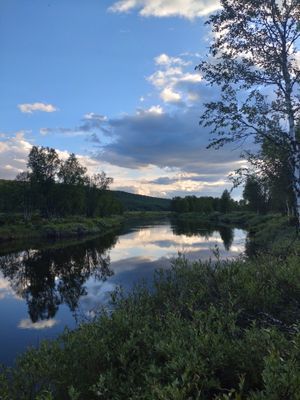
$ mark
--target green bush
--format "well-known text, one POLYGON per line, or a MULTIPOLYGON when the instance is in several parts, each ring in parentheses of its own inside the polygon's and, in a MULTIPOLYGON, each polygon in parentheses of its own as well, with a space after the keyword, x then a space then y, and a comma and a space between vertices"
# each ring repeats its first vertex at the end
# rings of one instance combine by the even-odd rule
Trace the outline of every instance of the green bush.
POLYGON ((38 349, 31 349, 19 358, 13 370, 4 370, 0 376, 1 399, 76 399, 135 400, 242 399, 263 400, 300 399, 300 264, 297 255, 290 255, 287 259, 262 257, 252 260, 222 261, 189 264, 184 258, 179 258, 171 270, 157 272, 152 290, 140 285, 125 297, 120 291, 112 294, 113 312, 103 309, 94 321, 82 325, 74 331, 67 331, 55 341, 43 342, 38 349))

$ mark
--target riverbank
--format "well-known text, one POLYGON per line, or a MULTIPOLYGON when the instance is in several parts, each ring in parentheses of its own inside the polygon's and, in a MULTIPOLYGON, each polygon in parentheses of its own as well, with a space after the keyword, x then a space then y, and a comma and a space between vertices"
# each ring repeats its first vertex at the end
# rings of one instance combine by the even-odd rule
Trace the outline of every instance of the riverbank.
POLYGON ((239 212, 241 211, 224 214, 217 212, 208 214, 190 213, 177 214, 176 217, 180 220, 197 224, 201 223, 205 225, 220 226, 243 229, 248 232, 248 254, 259 253, 264 251, 279 254, 288 250, 292 246, 299 246, 296 229, 294 222, 287 217, 280 214, 258 214, 251 212, 239 212))
POLYGON ((160 218, 166 218, 171 216, 175 214, 171 211, 128 211, 123 214, 126 218, 135 219, 140 219, 151 218, 155 219, 160 218))
POLYGON ((99 315, 94 321, 84 324, 74 331, 66 332, 58 340, 45 342, 36 350, 30 350, 20 357, 13 370, 4 370, 0 379, 0 392, 3 399, 59 399, 66 398, 82 400, 127 398, 138 399, 215 399, 246 398, 250 400, 285 399, 297 399, 300 392, 300 274, 299 255, 292 249, 287 257, 272 256, 223 262, 217 259, 210 262, 190 263, 183 258, 178 259, 171 270, 160 272, 156 277, 154 290, 150 291, 142 285, 125 298, 117 291, 112 297, 113 303, 107 311, 99 309, 99 315))
POLYGON ((224 213, 217 212, 207 213, 176 213, 177 218, 187 220, 194 220, 198 222, 208 223, 216 225, 233 226, 238 226, 247 229, 262 223, 265 223, 272 220, 277 219, 283 218, 287 221, 287 217, 283 217, 279 214, 267 214, 263 215, 259 214, 249 211, 234 211, 236 212, 224 213))
POLYGON ((47 220, 39 217, 35 217, 30 221, 26 222, 23 219, 16 215, 12 216, 0 216, 0 243, 2 243, 26 239, 57 239, 78 238, 90 235, 105 234, 119 228, 124 221, 124 216, 116 216, 101 218, 89 218, 79 217, 62 218, 47 220))
POLYGON ((0 214, 0 243, 4 243, 23 240, 34 239, 53 239, 57 240, 73 238, 78 238, 100 234, 105 234, 117 229, 126 221, 129 222, 133 220, 137 220, 150 221, 166 219, 170 217, 173 213, 166 211, 129 211, 121 215, 117 215, 110 217, 87 218, 80 216, 61 218, 44 219, 38 216, 33 216, 30 221, 25 221, 20 214, 14 214, 10 215, 0 214))
POLYGON ((80 238, 100 234, 105 234, 117 229, 124 223, 141 220, 150 222, 176 219, 191 224, 201 224, 209 226, 239 228, 247 230, 251 239, 251 244, 259 249, 268 247, 274 248, 274 242, 277 246, 285 247, 295 238, 295 230, 291 221, 286 217, 276 214, 259 215, 249 212, 234 212, 226 214, 222 214, 218 212, 208 214, 192 213, 176 213, 168 211, 131 211, 117 216, 101 218, 86 218, 80 216, 47 220, 35 215, 31 221, 25 222, 20 215, 0 215, 0 243, 4 243, 23 240, 34 239, 53 239, 57 240, 73 238, 80 238))

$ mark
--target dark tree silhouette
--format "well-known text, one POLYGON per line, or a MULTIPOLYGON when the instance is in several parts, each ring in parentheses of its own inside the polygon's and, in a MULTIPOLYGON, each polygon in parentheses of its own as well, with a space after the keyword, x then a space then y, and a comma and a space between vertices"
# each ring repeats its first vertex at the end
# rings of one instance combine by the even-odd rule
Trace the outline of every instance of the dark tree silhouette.
POLYGON ((214 41, 210 48, 211 61, 203 61, 198 67, 206 81, 210 84, 219 86, 221 93, 220 100, 206 104, 206 112, 202 115, 201 123, 205 126, 210 127, 214 136, 211 145, 217 148, 231 142, 243 142, 250 137, 257 143, 261 143, 267 138, 280 147, 282 141, 276 139, 284 137, 288 147, 288 165, 292 173, 292 186, 295 202, 294 207, 298 222, 300 224, 300 145, 296 132, 296 125, 300 118, 299 97, 300 69, 297 62, 300 34, 299 28, 300 10, 300 0, 285 0, 281 2, 274 0, 221 0, 222 10, 211 16, 208 22, 212 27, 214 35, 214 41), (267 90, 271 91, 272 96, 267 95, 267 90))
POLYGON ((9 279, 12 288, 18 296, 26 300, 28 307, 28 312, 32 322, 53 318, 58 310, 61 304, 66 304, 74 314, 76 312, 80 297, 87 294, 85 283, 91 276, 100 281, 104 281, 114 273, 110 268, 110 260, 109 251, 116 243, 116 235, 107 235, 100 239, 96 239, 91 241, 67 247, 58 248, 53 248, 35 251, 29 250, 0 257, 0 269, 5 278, 9 279))

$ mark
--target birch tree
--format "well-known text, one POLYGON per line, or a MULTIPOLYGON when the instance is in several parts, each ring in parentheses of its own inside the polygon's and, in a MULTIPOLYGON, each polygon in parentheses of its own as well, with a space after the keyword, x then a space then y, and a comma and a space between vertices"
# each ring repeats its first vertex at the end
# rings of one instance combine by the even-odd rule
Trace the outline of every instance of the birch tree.
POLYGON ((295 200, 295 214, 300 225, 300 145, 296 133, 296 126, 299 121, 300 113, 299 91, 300 71, 298 62, 300 59, 298 51, 299 43, 300 0, 221 0, 222 9, 210 17, 207 23, 212 27, 213 41, 210 47, 208 59, 197 67, 202 73, 203 77, 209 84, 218 86, 220 90, 220 99, 207 104, 200 121, 203 126, 210 127, 213 135, 210 146, 218 148, 229 142, 245 142, 248 138, 252 138, 252 143, 260 144, 267 138, 278 146, 287 143, 289 152, 288 162, 292 172, 292 188, 295 200))

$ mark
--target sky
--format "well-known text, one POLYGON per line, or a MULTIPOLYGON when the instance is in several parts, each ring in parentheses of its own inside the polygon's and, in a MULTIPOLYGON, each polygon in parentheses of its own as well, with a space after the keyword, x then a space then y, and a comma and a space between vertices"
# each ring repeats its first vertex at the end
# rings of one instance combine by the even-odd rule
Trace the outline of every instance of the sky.
POLYGON ((0 76, 0 178, 12 179, 26 167, 26 159, 32 145, 54 147, 63 159, 73 151, 92 174, 103 170, 114 178, 113 189, 154 196, 171 198, 178 195, 219 196, 225 188, 232 187, 227 175, 242 165, 238 150, 227 148, 218 151, 206 148, 210 139, 209 132, 198 124, 205 103, 217 97, 217 90, 208 86, 194 67, 207 57, 212 36, 205 22, 210 14, 219 8, 218 0, 0 0, 0 49, 1 53, 0 76))

